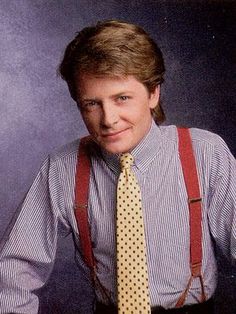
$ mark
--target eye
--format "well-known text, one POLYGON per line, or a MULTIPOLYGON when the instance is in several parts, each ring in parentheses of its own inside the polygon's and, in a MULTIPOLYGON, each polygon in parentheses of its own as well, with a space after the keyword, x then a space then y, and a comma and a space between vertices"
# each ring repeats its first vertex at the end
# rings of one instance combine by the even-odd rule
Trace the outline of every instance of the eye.
POLYGON ((99 104, 98 103, 97 101, 91 101, 84 103, 84 106, 89 107, 95 106, 99 104))
POLYGON ((81 109, 86 111, 90 111, 97 110, 95 109, 99 106, 99 102, 95 100, 91 100, 89 101, 85 101, 81 103, 81 109))
POLYGON ((125 95, 121 95, 121 97, 120 95, 118 99, 123 102, 124 101, 128 100, 129 98, 129 97, 125 95))

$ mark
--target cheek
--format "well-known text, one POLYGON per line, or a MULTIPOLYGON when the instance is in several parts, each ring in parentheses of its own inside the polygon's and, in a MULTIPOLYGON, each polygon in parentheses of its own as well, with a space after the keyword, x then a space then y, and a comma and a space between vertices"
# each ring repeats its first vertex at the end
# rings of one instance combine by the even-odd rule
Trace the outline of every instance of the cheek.
POLYGON ((90 130, 96 129, 96 128, 98 124, 98 122, 96 118, 92 116, 88 116, 84 114, 85 115, 82 115, 83 120, 87 128, 90 130))
POLYGON ((139 107, 139 106, 140 105, 135 103, 130 106, 127 106, 125 109, 123 108, 120 113, 120 117, 127 120, 135 122, 140 119, 143 115, 144 113, 144 109, 139 107))
POLYGON ((147 106, 141 106, 143 107, 135 106, 137 107, 133 107, 132 110, 127 111, 126 118, 130 121, 134 123, 140 123, 138 122, 149 120, 151 116, 151 111, 149 107, 147 106))

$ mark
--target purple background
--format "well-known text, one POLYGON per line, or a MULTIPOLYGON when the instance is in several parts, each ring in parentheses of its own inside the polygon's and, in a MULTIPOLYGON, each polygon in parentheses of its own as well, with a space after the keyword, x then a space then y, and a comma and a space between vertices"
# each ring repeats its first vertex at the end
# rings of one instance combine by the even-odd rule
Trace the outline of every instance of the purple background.
MULTIPOLYGON (((1 238, 14 212, 28 189, 44 158, 58 147, 87 133, 75 105, 70 97, 65 83, 57 76, 56 71, 66 45, 74 36, 76 31, 100 19, 119 18, 140 24, 156 39, 164 54, 167 68, 166 79, 162 89, 162 99, 167 118, 166 123, 191 126, 208 129, 221 135, 236 155, 236 139, 235 78, 235 3, 231 1, 168 1, 134 0, 129 2, 125 0, 113 1, 77 0, 1 0, 0 9, 0 91, 1 95, 0 136, 1 157, 0 170, 0 236, 1 238)), ((83 295, 82 301, 86 300, 85 292, 80 290, 79 273, 73 263, 73 248, 70 238, 60 240, 55 269, 47 286, 43 291, 42 313, 78 313, 81 300, 78 296, 83 295)), ((236 313, 235 298, 235 277, 224 267, 227 273, 223 275, 219 285, 218 313, 236 313)))

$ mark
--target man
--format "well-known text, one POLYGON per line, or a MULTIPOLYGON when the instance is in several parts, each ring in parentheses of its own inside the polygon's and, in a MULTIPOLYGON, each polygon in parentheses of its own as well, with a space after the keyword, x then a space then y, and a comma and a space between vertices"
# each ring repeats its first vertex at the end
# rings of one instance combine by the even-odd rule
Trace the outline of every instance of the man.
MULTIPOLYGON (((236 240, 235 181, 236 166, 234 158, 221 138, 209 132, 197 129, 190 130, 200 186, 202 211, 202 264, 200 280, 197 276, 191 281, 183 302, 180 301, 191 277, 190 263, 190 234, 188 198, 179 155, 177 130, 175 126, 160 127, 164 115, 159 101, 160 95, 160 86, 163 81, 164 65, 161 52, 155 43, 144 30, 135 25, 118 21, 104 21, 95 26, 83 29, 68 46, 60 66, 60 73, 67 83, 72 97, 77 103, 84 121, 91 136, 89 155, 91 165, 89 183, 88 211, 92 248, 96 263, 95 274, 100 286, 95 288, 94 312, 99 313, 117 313, 117 299, 120 313, 213 313, 212 299, 216 287, 217 279, 216 258, 214 252, 216 245, 229 260, 235 263, 236 253, 236 240), (127 175, 125 184, 132 178, 132 183, 141 199, 141 223, 131 219, 131 227, 125 227, 126 237, 133 239, 131 234, 143 228, 145 236, 143 264, 143 274, 137 277, 137 283, 143 276, 148 283, 136 304, 121 304, 122 295, 120 277, 123 272, 120 253, 119 217, 123 215, 125 221, 128 216, 124 211, 132 204, 128 200, 131 195, 125 194, 129 187, 122 192, 126 195, 126 208, 120 213, 117 207, 119 200, 117 188, 122 180, 121 176, 124 171, 127 175), (120 166, 120 160, 126 155, 135 160, 132 166, 120 166)), ((46 160, 27 195, 19 215, 1 254, 1 313, 38 313, 38 297, 33 293, 45 283, 51 270, 55 256, 59 226, 63 226, 64 232, 73 234, 77 253, 76 258, 90 281, 90 272, 84 261, 84 253, 81 247, 81 240, 74 212, 75 196, 75 180, 78 148, 80 140, 68 145, 46 160)), ((132 272, 140 253, 133 256, 131 251, 128 271, 132 272)), ((131 291, 136 287, 136 282, 129 287, 131 291)), ((136 241, 135 250, 139 246, 136 241)))

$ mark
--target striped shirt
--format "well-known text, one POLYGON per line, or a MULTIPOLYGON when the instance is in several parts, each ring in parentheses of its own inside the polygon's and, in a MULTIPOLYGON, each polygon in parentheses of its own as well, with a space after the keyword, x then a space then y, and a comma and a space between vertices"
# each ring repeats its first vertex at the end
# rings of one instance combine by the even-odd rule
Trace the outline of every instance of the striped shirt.
MULTIPOLYGON (((89 272, 81 258, 78 231, 73 209, 74 195, 75 173, 79 140, 66 146, 55 154, 51 155, 44 163, 25 199, 17 219, 1 252, 0 261, 1 284, 0 305, 0 313, 38 313, 38 298, 33 292, 44 284, 51 271, 55 256, 58 235, 73 233, 76 250, 76 258, 89 280, 89 272)), ((169 308, 174 306, 185 288, 190 276, 190 265, 189 214, 186 190, 178 150, 178 138, 175 126, 156 126, 153 122, 148 134, 132 152, 135 161, 133 169, 141 188, 146 241, 150 295, 152 307, 159 305, 169 308)), ((207 131, 196 129, 191 129, 192 140, 195 154, 202 198, 202 228, 203 264, 202 268, 205 290, 208 298, 212 296, 216 287, 217 273, 213 242, 219 247, 225 256, 235 262, 236 258, 236 165, 235 160, 223 140, 218 136, 207 131)), ((116 258, 115 245, 116 187, 120 170, 118 156, 110 154, 98 148, 91 153, 92 170, 91 168, 89 195, 89 218, 93 249, 97 263, 97 276, 111 294, 112 301, 116 303, 116 258)), ((185 304, 197 303, 201 293, 199 279, 194 279, 185 304)))

